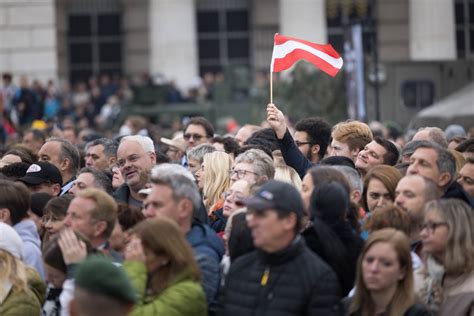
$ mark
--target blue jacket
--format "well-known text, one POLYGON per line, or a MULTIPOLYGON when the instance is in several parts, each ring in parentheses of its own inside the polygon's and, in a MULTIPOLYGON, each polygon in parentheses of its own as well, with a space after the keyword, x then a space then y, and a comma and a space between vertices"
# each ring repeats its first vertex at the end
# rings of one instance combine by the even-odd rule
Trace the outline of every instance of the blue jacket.
POLYGON ((225 251, 223 241, 209 226, 201 224, 193 224, 192 228, 186 235, 186 239, 194 250, 194 254, 202 275, 202 285, 207 298, 210 310, 216 302, 217 295, 220 283, 220 262, 225 251))
POLYGON ((41 251, 41 242, 35 223, 31 220, 27 219, 21 221, 14 226, 14 228, 19 235, 23 242, 23 262, 37 270, 43 280, 45 279, 45 275, 41 251))

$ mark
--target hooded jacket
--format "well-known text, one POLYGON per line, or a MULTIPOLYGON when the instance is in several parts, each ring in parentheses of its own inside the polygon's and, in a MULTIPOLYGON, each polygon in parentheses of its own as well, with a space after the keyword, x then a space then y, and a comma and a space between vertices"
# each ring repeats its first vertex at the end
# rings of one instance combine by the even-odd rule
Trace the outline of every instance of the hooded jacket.
POLYGON ((41 246, 41 242, 35 223, 31 220, 27 219, 21 221, 15 225, 14 224, 14 228, 22 240, 23 242, 23 262, 27 265, 34 267, 40 275, 43 280, 45 279, 45 275, 43 263, 42 259, 41 246))

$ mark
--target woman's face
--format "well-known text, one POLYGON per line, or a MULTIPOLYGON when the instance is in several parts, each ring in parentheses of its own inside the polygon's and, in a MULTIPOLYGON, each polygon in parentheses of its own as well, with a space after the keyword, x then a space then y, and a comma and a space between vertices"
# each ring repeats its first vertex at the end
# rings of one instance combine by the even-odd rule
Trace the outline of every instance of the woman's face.
POLYGON ((154 271, 163 266, 169 263, 169 259, 164 255, 157 255, 151 250, 144 246, 143 250, 145 257, 145 265, 149 273, 154 271))
POLYGON ((60 231, 64 226, 64 221, 65 217, 57 217, 51 214, 47 215, 46 215, 42 217, 43 226, 48 233, 50 237, 54 235, 60 231))
POLYGON ((367 190, 366 195, 367 204, 369 212, 372 212, 385 206, 393 203, 393 201, 387 189, 381 181, 373 177, 369 182, 367 190))
POLYGON ((113 173, 112 180, 112 186, 114 190, 121 186, 124 182, 122 175, 119 168, 115 166, 112 169, 112 175, 113 173))
POLYGON ((239 180, 234 182, 226 193, 225 195, 225 199, 223 207, 223 215, 228 218, 235 210, 241 208, 241 206, 236 205, 236 201, 238 201, 249 196, 250 192, 249 189, 249 185, 247 181, 243 180, 239 180))
POLYGON ((437 258, 442 259, 444 256, 448 240, 449 229, 446 221, 442 217, 440 213, 436 210, 429 210, 425 215, 424 223, 423 228, 420 233, 421 238, 423 243, 423 251, 432 255, 437 258))
POLYGON ((378 242, 373 244, 365 254, 362 261, 362 275, 365 286, 370 291, 383 291, 397 286, 397 283, 404 278, 405 274, 400 265, 398 254, 392 245, 387 242, 378 242))
POLYGON ((202 191, 204 187, 205 183, 204 179, 205 177, 205 166, 204 161, 197 170, 194 175, 195 175, 196 182, 200 191, 202 191))
POLYGON ((54 268, 49 265, 45 263, 44 265, 46 274, 47 281, 52 284, 53 288, 62 288, 63 284, 66 279, 66 274, 58 269, 54 268))
POLYGON ((307 173, 304 177, 302 181, 302 185, 301 196, 303 200, 304 208, 308 215, 309 213, 310 198, 314 188, 314 185, 312 177, 310 173, 307 173))

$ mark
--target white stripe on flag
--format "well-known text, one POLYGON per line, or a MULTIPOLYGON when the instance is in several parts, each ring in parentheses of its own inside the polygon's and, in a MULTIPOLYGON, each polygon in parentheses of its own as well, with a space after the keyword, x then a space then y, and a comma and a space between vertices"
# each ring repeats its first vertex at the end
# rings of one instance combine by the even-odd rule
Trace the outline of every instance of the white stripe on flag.
POLYGON ((289 40, 282 44, 274 45, 271 64, 272 69, 273 71, 274 60, 282 58, 289 54, 296 49, 301 49, 306 51, 320 58, 328 63, 337 69, 341 69, 343 65, 343 60, 341 57, 335 58, 325 53, 305 44, 291 40, 289 40))

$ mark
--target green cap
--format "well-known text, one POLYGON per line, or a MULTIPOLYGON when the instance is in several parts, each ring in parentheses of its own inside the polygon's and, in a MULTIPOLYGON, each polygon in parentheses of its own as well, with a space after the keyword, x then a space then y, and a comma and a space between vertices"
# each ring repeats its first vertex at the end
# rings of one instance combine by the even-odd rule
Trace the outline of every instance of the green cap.
POLYGON ((137 298, 136 292, 132 286, 130 281, 123 269, 117 266, 106 258, 99 256, 89 256, 85 261, 78 266, 75 275, 75 285, 87 291, 107 296, 117 300, 136 304, 137 298))

